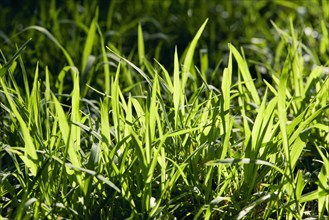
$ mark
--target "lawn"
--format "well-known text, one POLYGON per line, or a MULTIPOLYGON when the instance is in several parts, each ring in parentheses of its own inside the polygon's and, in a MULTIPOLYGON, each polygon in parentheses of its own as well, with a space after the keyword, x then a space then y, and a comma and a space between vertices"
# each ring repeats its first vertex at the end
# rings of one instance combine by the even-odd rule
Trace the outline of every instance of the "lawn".
POLYGON ((328 0, 290 1, 275 0, 271 1, 242 0, 238 1, 186 0, 168 1, 137 0, 129 1, 41 1, 34 4, 27 0, 15 1, 3 0, 0 6, 0 219, 251 219, 328 219, 329 213, 329 4, 328 0))

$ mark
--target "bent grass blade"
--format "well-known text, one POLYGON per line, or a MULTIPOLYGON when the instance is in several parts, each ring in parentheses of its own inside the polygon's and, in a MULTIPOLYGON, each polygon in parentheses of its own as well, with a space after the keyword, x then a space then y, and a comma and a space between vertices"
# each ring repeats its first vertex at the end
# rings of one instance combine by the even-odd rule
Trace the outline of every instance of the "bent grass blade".
POLYGON ((12 64, 17 58, 26 47, 26 45, 32 40, 31 38, 27 40, 16 52, 10 59, 8 62, 6 62, 1 68, 1 64, 0 67, 0 78, 4 76, 6 72, 10 67, 12 64))
POLYGON ((252 78, 246 61, 245 60, 238 51, 232 44, 229 44, 230 51, 231 51, 236 60, 238 64, 239 69, 244 80, 244 82, 246 86, 252 97, 255 104, 258 105, 260 104, 260 99, 256 88, 254 82, 252 78))
POLYGON ((75 66, 73 61, 69 53, 68 52, 60 43, 48 30, 43 27, 34 25, 32 26, 30 26, 22 30, 20 33, 30 30, 35 30, 40 32, 47 36, 56 46, 60 48, 63 53, 65 57, 68 62, 69 65, 73 67, 74 66, 75 66))

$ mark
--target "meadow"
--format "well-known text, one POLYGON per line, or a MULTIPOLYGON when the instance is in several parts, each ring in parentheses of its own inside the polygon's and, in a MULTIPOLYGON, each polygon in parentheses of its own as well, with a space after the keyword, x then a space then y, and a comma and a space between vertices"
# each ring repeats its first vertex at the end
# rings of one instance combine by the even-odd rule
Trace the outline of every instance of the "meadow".
POLYGON ((290 1, 200 1, 188 0, 166 1, 86 1, 61 1, 49 0, 32 4, 27 1, 1 1, 0 8, 0 219, 251 219, 328 219, 329 213, 329 4, 328 0, 290 1))

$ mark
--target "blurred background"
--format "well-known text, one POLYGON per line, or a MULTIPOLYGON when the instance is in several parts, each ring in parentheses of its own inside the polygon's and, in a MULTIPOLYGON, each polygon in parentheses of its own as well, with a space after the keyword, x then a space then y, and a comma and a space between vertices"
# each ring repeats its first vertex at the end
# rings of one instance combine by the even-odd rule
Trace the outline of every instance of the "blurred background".
MULTIPOLYGON (((208 55, 209 63, 208 72, 216 71, 220 74, 225 66, 228 54, 228 42, 237 47, 243 47, 251 71, 254 76, 261 76, 268 80, 268 66, 272 67, 274 71, 279 68, 280 63, 275 56, 280 36, 273 26, 272 21, 281 29, 290 32, 290 19, 297 31, 298 38, 309 48, 310 53, 305 55, 305 61, 320 64, 326 64, 329 52, 328 39, 322 39, 323 32, 328 31, 329 11, 328 0, 313 0, 291 1, 274 0, 270 1, 260 0, 208 0, 177 0, 173 1, 137 0, 126 1, 122 0, 110 1, 57 0, 41 1, 17 0, 0 0, 0 48, 4 54, 14 54, 16 46, 24 43, 29 37, 33 40, 28 44, 29 50, 24 52, 25 62, 30 63, 30 68, 35 68, 35 63, 39 60, 41 68, 47 64, 55 76, 67 63, 65 59, 61 59, 59 48, 52 43, 46 36, 35 30, 25 30, 28 26, 35 25, 46 28, 69 52, 75 63, 79 63, 90 24, 99 9, 98 24, 106 44, 115 48, 123 55, 138 63, 137 48, 137 24, 142 23, 147 60, 153 62, 154 57, 169 70, 172 70, 174 49, 176 45, 181 56, 205 19, 209 19, 207 26, 199 42, 195 56, 208 55)), ((101 48, 97 35, 92 52, 97 58, 101 53, 101 48)), ((197 66, 199 59, 195 60, 197 66)), ((3 57, 0 62, 4 63, 3 57)))

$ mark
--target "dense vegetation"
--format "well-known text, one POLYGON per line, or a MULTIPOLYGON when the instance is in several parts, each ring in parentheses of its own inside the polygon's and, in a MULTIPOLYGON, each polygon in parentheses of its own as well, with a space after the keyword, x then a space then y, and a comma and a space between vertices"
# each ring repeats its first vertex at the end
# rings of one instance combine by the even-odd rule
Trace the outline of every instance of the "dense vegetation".
POLYGON ((166 1, 103 1, 43 1, 33 4, 29 1, 15 1, 3 0, 0 6, 0 219, 235 219, 327 219, 329 214, 329 6, 328 0, 290 1, 201 1, 188 0, 166 1))

